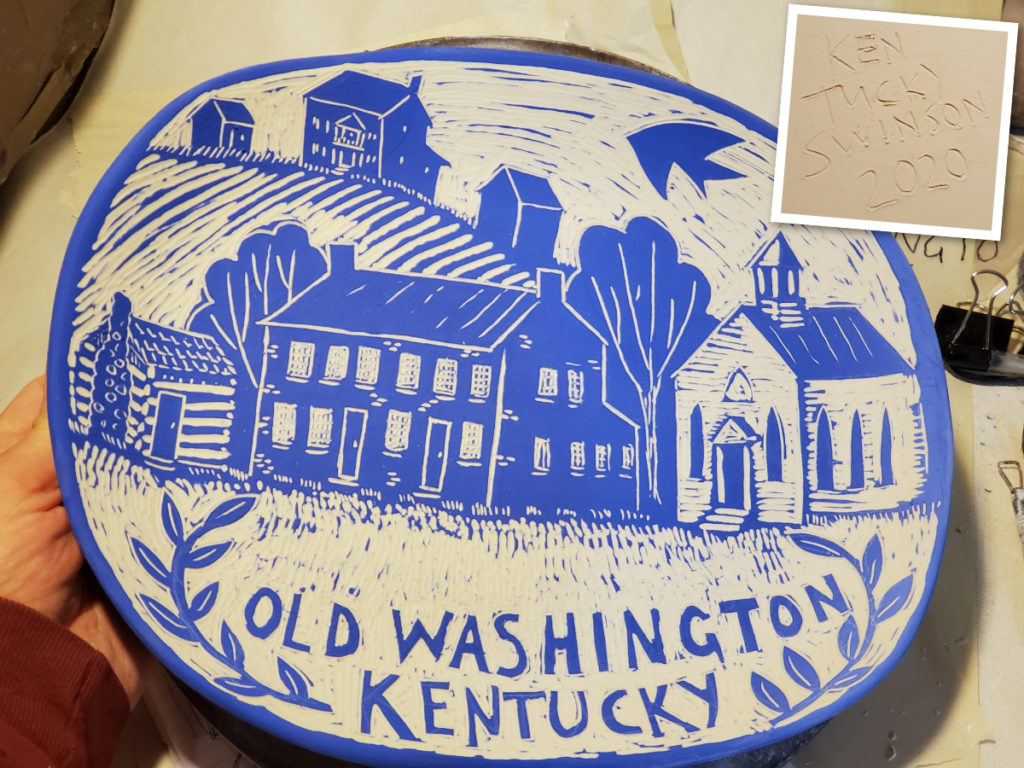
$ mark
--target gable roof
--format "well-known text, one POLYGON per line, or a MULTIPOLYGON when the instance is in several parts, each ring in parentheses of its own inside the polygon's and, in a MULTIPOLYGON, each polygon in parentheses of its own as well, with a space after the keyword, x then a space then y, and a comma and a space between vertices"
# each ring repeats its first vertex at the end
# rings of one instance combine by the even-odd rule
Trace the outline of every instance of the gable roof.
POLYGON ((324 82, 308 91, 305 96, 316 100, 360 109, 381 116, 387 114, 413 94, 411 90, 403 84, 353 71, 346 71, 324 82))
POLYGON ((349 113, 342 116, 334 121, 334 126, 347 125, 351 121, 355 122, 359 129, 365 129, 366 126, 363 120, 355 113, 349 113))
POLYGON ((335 332, 408 339, 451 346, 492 349, 538 304, 538 297, 531 291, 476 282, 405 273, 357 269, 345 269, 322 279, 295 297, 290 303, 260 322, 267 325, 314 329, 335 332))
POLYGON ((861 313, 855 306, 833 306, 808 308, 802 311, 803 323, 797 326, 780 324, 763 311, 748 305, 740 308, 736 315, 746 317, 777 352, 798 377, 805 379, 841 379, 864 378, 899 373, 912 374, 908 364, 861 313))
POLYGON ((715 443, 747 443, 758 439, 758 434, 743 417, 737 416, 729 416, 715 433, 710 442, 715 443))
POLYGON ((561 203, 555 195, 547 179, 506 166, 501 166, 485 187, 489 186, 502 175, 506 176, 514 193, 522 205, 563 210, 561 203))
POLYGON ((225 122, 232 123, 250 125, 254 125, 254 120, 251 114, 247 108, 242 102, 224 99, 210 99, 206 104, 212 104, 225 122))
POLYGON ((130 362, 141 368, 152 366, 182 373, 194 373, 222 377, 234 376, 236 372, 234 365, 225 355, 218 343, 212 337, 162 326, 132 317, 130 323, 128 355, 130 362))
POLYGON ((800 270, 801 265, 787 239, 780 231, 770 240, 759 248, 748 265, 769 266, 782 266, 800 270))

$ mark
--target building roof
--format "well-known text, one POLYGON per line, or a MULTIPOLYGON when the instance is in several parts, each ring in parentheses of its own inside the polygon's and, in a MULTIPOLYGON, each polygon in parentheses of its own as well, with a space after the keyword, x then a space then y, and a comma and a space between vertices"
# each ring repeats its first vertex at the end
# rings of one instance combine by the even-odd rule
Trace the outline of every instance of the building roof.
POLYGON ((847 306, 813 307, 802 310, 803 324, 794 326, 780 324, 764 312, 753 306, 743 306, 737 313, 746 317, 773 347, 798 377, 805 379, 835 379, 864 378, 899 373, 911 374, 908 364, 855 307, 847 306))
POLYGON ((151 366, 183 373, 194 373, 222 377, 233 376, 236 372, 234 365, 225 355, 221 347, 212 337, 171 328, 144 321, 133 317, 130 326, 128 357, 130 362, 141 368, 151 366))
POLYGON ((352 71, 346 71, 324 82, 308 91, 306 97, 322 101, 356 108, 379 115, 385 115, 414 93, 413 89, 402 84, 352 71))
POLYGON ((506 166, 502 166, 494 175, 488 185, 501 175, 507 175, 514 193, 522 204, 526 205, 563 210, 560 202, 554 193, 547 179, 506 166))
POLYGON ((224 99, 210 99, 207 103, 214 106, 225 122, 232 123, 250 125, 254 125, 254 120, 251 114, 247 108, 242 102, 224 99))
POLYGON ((537 305, 538 297, 532 291, 463 280, 385 271, 350 269, 326 277, 297 296, 287 305, 261 322, 273 326, 283 326, 395 338, 403 338, 445 345, 492 349, 537 305))
POLYGON ((800 269, 801 265, 788 241, 780 231, 770 240, 759 248, 751 260, 751 265, 766 266, 782 266, 800 269))

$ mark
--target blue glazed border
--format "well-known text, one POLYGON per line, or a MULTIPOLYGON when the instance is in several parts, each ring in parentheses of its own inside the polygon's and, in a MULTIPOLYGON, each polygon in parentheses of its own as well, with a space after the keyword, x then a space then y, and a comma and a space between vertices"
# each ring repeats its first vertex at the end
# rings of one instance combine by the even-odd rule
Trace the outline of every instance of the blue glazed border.
MULTIPOLYGON (((68 354, 77 286, 83 272, 79 254, 87 254, 114 195, 154 136, 174 116, 205 91, 247 80, 296 70, 368 62, 452 61, 545 67, 624 81, 683 97, 722 114, 775 142, 778 130, 769 123, 724 100, 666 77, 593 61, 552 54, 476 48, 425 48, 407 47, 376 52, 288 60, 242 68, 196 86, 169 103, 137 133, 102 177, 89 199, 72 234, 56 292, 48 357, 48 408, 61 491, 74 529, 88 562, 110 599, 135 633, 178 678, 225 711, 280 738, 329 756, 384 766, 523 766, 527 761, 441 755, 423 751, 364 744, 354 740, 307 730, 223 691, 187 665, 159 638, 137 611, 91 535, 78 490, 68 422, 71 417, 67 395, 68 354)), ((922 494, 948 506, 937 514, 937 535, 921 598, 893 653, 837 701, 780 728, 712 744, 670 747, 662 751, 636 754, 590 753, 585 757, 564 757, 535 761, 542 765, 610 767, 643 764, 652 768, 676 768, 734 755, 778 742, 826 721, 859 700, 892 670, 909 647, 934 589, 948 524, 953 462, 949 404, 941 358, 925 301, 909 263, 891 234, 875 233, 899 284, 906 307, 912 341, 918 356, 917 372, 929 445, 929 473, 922 494)))

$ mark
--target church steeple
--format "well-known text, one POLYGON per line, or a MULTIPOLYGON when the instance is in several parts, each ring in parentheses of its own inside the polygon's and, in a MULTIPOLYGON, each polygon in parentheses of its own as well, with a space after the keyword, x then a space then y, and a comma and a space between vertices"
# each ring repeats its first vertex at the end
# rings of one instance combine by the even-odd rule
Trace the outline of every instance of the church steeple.
POLYGON ((803 321, 803 311, 806 305, 800 293, 800 276, 801 266, 788 242, 780 232, 762 248, 752 262, 756 302, 758 308, 783 325, 801 325, 803 321))

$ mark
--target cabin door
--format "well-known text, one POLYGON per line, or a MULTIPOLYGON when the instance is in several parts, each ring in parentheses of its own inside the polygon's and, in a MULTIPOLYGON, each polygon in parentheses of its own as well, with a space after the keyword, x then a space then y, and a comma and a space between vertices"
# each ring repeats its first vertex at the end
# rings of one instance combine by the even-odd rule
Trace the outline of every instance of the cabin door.
POLYGON ((425 490, 432 491, 441 491, 447 465, 451 422, 429 418, 424 456, 421 487, 425 490))
POLYGON ((345 408, 344 410, 338 466, 339 478, 353 481, 358 478, 366 429, 367 412, 361 409, 351 408, 345 408))
POLYGON ((153 458, 165 461, 172 461, 176 458, 182 414, 184 409, 185 399, 181 394, 167 392, 160 392, 157 401, 150 454, 153 458))

